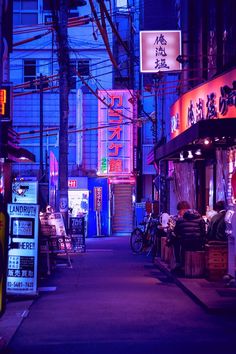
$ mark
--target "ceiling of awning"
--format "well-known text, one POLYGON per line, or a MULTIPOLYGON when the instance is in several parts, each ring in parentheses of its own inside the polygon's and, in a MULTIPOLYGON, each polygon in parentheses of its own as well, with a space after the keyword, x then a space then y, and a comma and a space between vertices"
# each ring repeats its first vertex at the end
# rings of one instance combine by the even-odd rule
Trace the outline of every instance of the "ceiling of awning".
POLYGON ((200 148, 205 156, 206 157, 211 154, 214 149, 218 147, 225 148, 231 147, 236 145, 236 118, 224 118, 226 119, 221 119, 203 120, 196 123, 185 131, 165 144, 158 147, 153 147, 154 153, 150 151, 150 156, 148 157, 149 163, 153 163, 154 161, 165 160, 172 160, 179 159, 179 155, 181 151, 186 151, 191 150, 193 153, 200 148), (205 143, 206 138, 209 140, 209 144, 207 146, 205 143))

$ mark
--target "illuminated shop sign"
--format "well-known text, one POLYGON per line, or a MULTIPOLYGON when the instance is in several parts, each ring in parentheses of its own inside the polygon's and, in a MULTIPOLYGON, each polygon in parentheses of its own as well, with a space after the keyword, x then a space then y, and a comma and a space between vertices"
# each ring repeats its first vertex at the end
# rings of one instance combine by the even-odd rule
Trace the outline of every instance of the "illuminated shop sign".
POLYGON ((134 117, 134 107, 132 95, 132 90, 117 90, 104 91, 101 90, 97 92, 104 102, 99 101, 98 106, 98 121, 99 125, 98 136, 98 175, 115 176, 128 175, 132 172, 133 160, 133 129, 132 120, 134 117))
POLYGON ((39 206, 34 204, 8 204, 9 224, 9 245, 8 256, 7 279, 7 294, 26 295, 35 295, 37 292, 37 280, 38 258, 38 226, 39 206))
POLYGON ((187 129, 197 122, 201 120, 224 118, 236 118, 236 81, 231 79, 236 77, 236 69, 231 71, 208 82, 184 94, 180 99, 175 102, 171 108, 171 137, 173 138, 187 129))
POLYGON ((68 180, 68 188, 77 188, 77 180, 75 179, 70 179, 72 180, 68 180))
POLYGON ((7 85, 2 85, 0 88, 0 120, 3 121, 10 121, 12 117, 11 116, 11 107, 12 101, 11 103, 12 95, 12 87, 7 85))
POLYGON ((176 59, 181 53, 181 31, 140 31, 140 71, 146 73, 148 72, 153 73, 161 71, 172 71, 181 70, 181 65, 176 59))
POLYGON ((94 187, 94 210, 97 211, 101 211, 102 209, 102 187, 94 187))

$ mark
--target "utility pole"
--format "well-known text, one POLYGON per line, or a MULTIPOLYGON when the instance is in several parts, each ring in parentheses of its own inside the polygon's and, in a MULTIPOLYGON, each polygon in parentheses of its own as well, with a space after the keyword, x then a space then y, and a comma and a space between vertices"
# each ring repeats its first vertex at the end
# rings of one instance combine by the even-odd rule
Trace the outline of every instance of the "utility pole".
POLYGON ((59 194, 57 200, 57 207, 63 216, 66 229, 68 225, 68 124, 69 106, 68 102, 69 90, 69 82, 70 64, 68 40, 68 31, 67 27, 68 21, 69 2, 65 0, 56 1, 50 0, 52 12, 53 24, 56 35, 57 56, 59 67, 59 85, 60 117, 59 140, 59 194))

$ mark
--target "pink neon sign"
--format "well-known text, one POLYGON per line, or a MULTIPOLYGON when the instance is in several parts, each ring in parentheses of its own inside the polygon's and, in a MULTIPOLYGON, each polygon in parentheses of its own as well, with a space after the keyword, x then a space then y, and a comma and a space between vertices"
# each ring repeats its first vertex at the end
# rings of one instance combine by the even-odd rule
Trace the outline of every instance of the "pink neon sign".
POLYGON ((133 129, 132 120, 134 117, 134 106, 132 103, 132 91, 124 90, 112 90, 106 91, 100 90, 97 95, 102 98, 103 102, 99 100, 98 105, 98 122, 99 126, 98 135, 98 174, 100 175, 113 176, 130 175, 133 169, 133 129))

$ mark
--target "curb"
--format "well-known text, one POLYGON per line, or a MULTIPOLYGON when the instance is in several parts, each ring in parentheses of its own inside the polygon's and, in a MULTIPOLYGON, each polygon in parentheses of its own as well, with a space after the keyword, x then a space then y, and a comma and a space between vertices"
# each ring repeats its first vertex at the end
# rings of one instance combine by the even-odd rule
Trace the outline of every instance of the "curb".
POLYGON ((194 302, 202 307, 203 307, 203 309, 209 312, 212 312, 212 310, 191 291, 171 272, 159 259, 155 259, 154 263, 158 268, 172 279, 174 283, 190 297, 194 302))
MULTIPOLYGON (((219 305, 211 303, 207 304, 208 303, 204 301, 198 296, 176 276, 168 269, 167 265, 160 260, 159 258, 155 258, 154 263, 159 269, 169 277, 170 277, 175 284, 198 305, 199 305, 207 312, 211 314, 224 314, 231 315, 235 316, 236 312, 236 302, 235 300, 233 304, 230 304, 233 306, 229 306, 226 302, 224 307, 224 300, 222 299, 221 298, 218 304, 219 305)), ((228 288, 224 287, 223 287, 224 290, 228 288)), ((194 283, 194 278, 192 278, 192 279, 194 283)))

